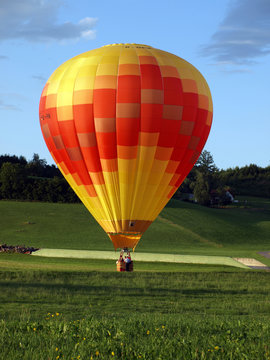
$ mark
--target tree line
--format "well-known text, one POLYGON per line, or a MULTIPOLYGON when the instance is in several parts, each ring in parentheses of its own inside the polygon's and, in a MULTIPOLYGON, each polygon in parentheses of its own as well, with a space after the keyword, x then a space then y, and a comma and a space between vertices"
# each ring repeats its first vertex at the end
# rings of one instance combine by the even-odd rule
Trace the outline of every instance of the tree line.
POLYGON ((204 150, 200 156, 197 162, 183 183, 177 191, 176 196, 183 199, 189 194, 193 194, 195 201, 203 205, 222 205, 230 203, 235 196, 240 195, 264 197, 270 198, 270 166, 263 168, 253 164, 242 167, 229 168, 225 170, 221 169, 218 169, 214 162, 213 157, 210 152, 204 150))
POLYGON ((34 154, 32 159, 28 161, 22 156, 18 157, 16 156, 4 155, 0 156, 0 199, 8 199, 34 201, 57 202, 71 203, 80 201, 77 196, 73 191, 56 166, 47 164, 46 160, 40 159, 38 154, 34 154))
MULTIPOLYGON (((215 164, 212 156, 210 152, 204 150, 198 160, 194 167, 174 196, 176 198, 196 200, 200 204, 208 206, 225 204, 231 201, 231 196, 244 195, 264 197, 270 197, 270 166, 263 168, 253 164, 241 168, 237 167, 224 170, 219 170, 215 164)), ((7 155, 0 155, 0 199, 8 199, 32 201, 61 202, 68 203, 80 202, 79 200, 56 166, 47 164, 46 160, 40 158, 38 154, 34 154, 32 159, 28 162, 23 156, 7 155)))

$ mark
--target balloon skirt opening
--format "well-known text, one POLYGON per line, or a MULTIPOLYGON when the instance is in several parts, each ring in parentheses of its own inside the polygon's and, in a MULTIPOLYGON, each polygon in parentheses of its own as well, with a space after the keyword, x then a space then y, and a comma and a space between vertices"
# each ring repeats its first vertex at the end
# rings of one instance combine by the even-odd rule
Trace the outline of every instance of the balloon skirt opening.
POLYGON ((128 248, 132 248, 133 250, 134 251, 142 235, 141 233, 108 233, 108 235, 110 238, 114 246, 115 250, 119 249, 128 248))

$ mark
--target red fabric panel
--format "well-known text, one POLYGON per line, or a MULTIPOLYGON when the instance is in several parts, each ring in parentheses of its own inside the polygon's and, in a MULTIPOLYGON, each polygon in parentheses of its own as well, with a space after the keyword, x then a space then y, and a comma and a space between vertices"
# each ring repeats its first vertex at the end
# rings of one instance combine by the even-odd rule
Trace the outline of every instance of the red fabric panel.
POLYGON ((163 88, 163 84, 160 70, 159 66, 150 64, 142 64, 140 65, 141 75, 141 88, 144 89, 158 89, 162 90, 163 88))
POLYGON ((164 90, 164 104, 169 105, 183 105, 183 93, 181 80, 177 78, 169 77, 165 77, 163 78, 164 90))
POLYGON ((77 147, 79 146, 77 136, 76 134, 73 120, 69 120, 71 121, 62 121, 58 123, 59 127, 59 129, 64 145, 69 148, 77 147))
POLYGON ((141 104, 141 131, 144 132, 159 132, 161 126, 162 118, 163 106, 160 104, 141 104))
POLYGON ((117 158, 116 139, 116 134, 114 133, 96 133, 97 140, 100 159, 112 159, 117 158))
POLYGON ((89 147, 87 148, 81 148, 82 153, 85 160, 85 163, 87 168, 89 172, 101 172, 101 168, 100 159, 97 147, 89 147))
POLYGON ((192 93, 183 93, 184 105, 187 106, 192 106, 197 108, 198 107, 198 103, 199 99, 198 94, 192 93))
POLYGON ((132 75, 120 75, 122 76, 118 76, 117 98, 117 102, 120 103, 140 103, 141 93, 141 83, 140 76, 132 75))
POLYGON ((94 111, 94 117, 97 118, 111 118, 115 117, 116 107, 116 90, 114 89, 94 89, 93 97, 94 111))
POLYGON ((117 143, 118 145, 127 146, 134 146, 138 144, 138 140, 140 125, 140 120, 139 118, 135 119, 129 118, 118 118, 117 121, 117 131, 116 129, 117 137, 117 143))
POLYGON ((163 119, 162 122, 160 133, 158 141, 158 146, 165 147, 173 147, 175 146, 180 128, 181 122, 176 120, 163 119))
POLYGON ((74 120, 77 133, 86 133, 93 132, 95 128, 94 129, 93 112, 93 104, 81 104, 79 105, 75 105, 73 106, 74 120))

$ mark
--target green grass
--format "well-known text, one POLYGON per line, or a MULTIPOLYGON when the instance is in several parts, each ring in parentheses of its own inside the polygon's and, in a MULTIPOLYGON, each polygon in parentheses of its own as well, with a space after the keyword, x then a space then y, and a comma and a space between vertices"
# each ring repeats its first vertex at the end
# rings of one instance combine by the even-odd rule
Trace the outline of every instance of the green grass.
POLYGON ((270 290, 269 273, 261 272, 205 272, 188 272, 170 273, 158 272, 118 273, 95 271, 71 271, 67 272, 38 270, 10 271, 0 271, 0 343, 3 359, 57 359, 57 357, 67 359, 107 359, 111 358, 122 359, 255 359, 269 359, 270 327, 270 307, 269 298, 270 290))
MULTIPOLYGON (((232 207, 221 209, 214 209, 176 200, 172 200, 143 236, 135 251, 139 252, 188 254, 189 255, 210 255, 240 257, 254 257, 270 265, 270 261, 263 258, 256 252, 269 250, 270 218, 270 199, 252 198, 241 198, 239 203, 232 207)), ((19 244, 48 248, 93 250, 114 250, 108 237, 84 207, 80 204, 58 204, 0 201, 0 210, 1 214, 0 223, 0 243, 19 244)))
MULTIPOLYGON (((107 260, 52 258, 15 254, 0 254, 0 359, 10 360, 95 359, 173 359, 270 360, 270 273, 223 266, 165 263, 135 262, 135 273, 115 273, 115 261, 107 260)), ((253 257, 270 266, 270 261, 258 255, 258 251, 269 251, 270 216, 270 201, 266 199, 251 198, 224 209, 210 209, 180 201, 171 201, 145 234, 136 251, 146 253, 153 253, 247 257, 253 257)), ((0 243, 17 244, 54 249, 113 250, 110 240, 81 204, 53 204, 0 201, 0 243)))

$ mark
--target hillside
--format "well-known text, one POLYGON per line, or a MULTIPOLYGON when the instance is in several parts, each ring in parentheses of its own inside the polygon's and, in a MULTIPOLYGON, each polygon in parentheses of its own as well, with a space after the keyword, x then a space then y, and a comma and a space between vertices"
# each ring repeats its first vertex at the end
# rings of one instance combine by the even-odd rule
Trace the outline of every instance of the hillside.
MULTIPOLYGON (((252 257, 261 258, 257 251, 269 251, 270 217, 270 200, 258 198, 242 198, 236 206, 221 209, 209 208, 190 203, 175 200, 171 200, 154 223, 150 227, 135 250, 139 252, 173 253, 180 254, 218 255, 252 257)), ((1 214, 0 225, 0 243, 17 244, 45 248, 77 249, 92 250, 113 250, 112 244, 107 236, 88 212, 81 204, 63 204, 30 202, 0 201, 0 210, 1 214)))

